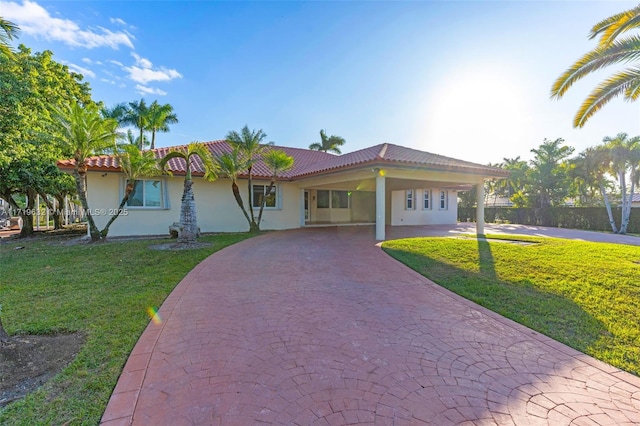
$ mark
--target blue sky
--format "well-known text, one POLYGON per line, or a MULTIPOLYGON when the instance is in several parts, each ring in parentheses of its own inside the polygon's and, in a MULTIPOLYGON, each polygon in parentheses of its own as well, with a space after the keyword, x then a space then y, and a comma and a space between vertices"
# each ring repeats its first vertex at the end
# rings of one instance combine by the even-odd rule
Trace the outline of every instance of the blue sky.
POLYGON ((593 23, 637 4, 629 1, 486 1, 338 2, 90 1, 0 1, 0 15, 23 28, 18 41, 37 51, 52 50, 56 60, 85 75, 91 86, 94 99, 109 105, 143 98, 173 105, 180 121, 169 133, 157 135, 158 147, 224 138, 228 131, 243 127, 262 128, 277 145, 304 147, 319 140, 319 129, 346 138, 344 153, 387 142, 480 163, 498 163, 505 157, 531 158, 530 150, 548 139, 563 137, 577 152, 619 132, 640 135, 640 105, 614 100, 577 131, 571 127, 573 115, 590 90, 611 72, 604 72, 577 83, 560 102, 549 98, 551 84, 572 62, 596 44, 586 36, 593 23))

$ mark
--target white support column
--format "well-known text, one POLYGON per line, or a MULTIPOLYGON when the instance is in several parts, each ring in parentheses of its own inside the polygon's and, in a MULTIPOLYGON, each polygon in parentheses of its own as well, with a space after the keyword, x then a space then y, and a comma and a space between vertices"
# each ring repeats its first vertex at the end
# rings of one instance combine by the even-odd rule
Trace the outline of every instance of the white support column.
POLYGON ((476 185, 477 191, 477 204, 476 223, 476 227, 477 235, 484 235, 484 227, 485 223, 484 214, 485 201, 484 186, 484 182, 483 182, 476 185))
POLYGON ((300 202, 299 211, 300 209, 299 218, 299 227, 304 227, 305 225, 305 208, 304 201, 305 191, 303 187, 301 190, 300 188, 300 202))
POLYGON ((385 240, 385 224, 386 220, 385 216, 386 210, 385 202, 386 186, 385 176, 381 176, 379 172, 376 178, 376 240, 381 241, 385 240))

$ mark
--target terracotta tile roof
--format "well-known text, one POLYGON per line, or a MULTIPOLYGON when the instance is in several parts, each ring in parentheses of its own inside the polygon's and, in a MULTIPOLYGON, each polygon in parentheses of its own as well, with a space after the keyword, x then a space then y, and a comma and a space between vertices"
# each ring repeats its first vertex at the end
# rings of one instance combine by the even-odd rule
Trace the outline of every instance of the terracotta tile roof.
MULTIPOLYGON (((327 153, 298 148, 273 146, 274 149, 281 149, 294 158, 294 165, 292 169, 279 176, 284 179, 295 179, 343 169, 349 169, 371 164, 388 165, 401 165, 448 171, 468 172, 490 176, 507 176, 509 172, 491 167, 391 144, 385 143, 338 156, 327 153)), ((118 160, 112 156, 101 155, 89 158, 87 162, 89 169, 98 170, 119 170, 118 160)), ((224 140, 205 142, 205 145, 215 157, 231 151, 230 145, 224 140)), ((185 161, 175 157, 168 162, 167 169, 175 174, 185 174, 185 161)), ((262 161, 258 161, 253 167, 253 176, 259 178, 270 178, 270 173, 267 167, 262 161)), ((180 146, 154 149, 157 158, 163 158, 169 151, 177 149, 186 149, 186 145, 180 146)), ((192 172, 196 175, 201 175, 204 171, 202 163, 199 157, 195 156, 192 172)), ((62 168, 73 168, 73 160, 59 160, 58 165, 62 168)))
POLYGON ((338 169, 362 166, 368 163, 375 164, 392 164, 405 165, 452 171, 471 172, 493 176, 508 176, 509 172, 491 167, 413 149, 391 144, 385 143, 346 154, 314 164, 298 177, 316 174, 338 169))

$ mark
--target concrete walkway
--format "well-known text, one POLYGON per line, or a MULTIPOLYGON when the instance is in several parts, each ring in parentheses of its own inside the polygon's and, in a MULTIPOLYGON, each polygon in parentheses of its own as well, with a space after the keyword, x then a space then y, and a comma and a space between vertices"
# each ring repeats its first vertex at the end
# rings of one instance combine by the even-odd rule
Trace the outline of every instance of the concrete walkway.
MULTIPOLYGON (((357 424, 396 425, 434 424, 521 425, 607 425, 640 424, 640 379, 578 352, 463 299, 438 286, 389 257, 375 246, 373 226, 297 230, 273 233, 241 242, 210 256, 185 277, 160 308, 161 323, 151 322, 130 356, 102 419, 104 425, 248 425, 263 424, 334 425, 357 424)), ((457 234, 470 224, 456 227, 389 228, 390 237, 414 233, 457 234)))

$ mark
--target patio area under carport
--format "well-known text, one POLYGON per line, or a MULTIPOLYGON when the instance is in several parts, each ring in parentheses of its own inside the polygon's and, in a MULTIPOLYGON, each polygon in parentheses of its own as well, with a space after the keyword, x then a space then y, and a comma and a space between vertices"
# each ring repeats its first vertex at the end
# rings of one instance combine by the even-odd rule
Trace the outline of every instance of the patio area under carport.
POLYGON ((435 188, 445 191, 456 199, 449 204, 446 222, 441 218, 427 218, 421 225, 454 225, 457 220, 457 192, 471 190, 474 186, 477 190, 477 201, 478 205, 475 232, 479 235, 484 234, 484 180, 487 176, 465 173, 445 172, 431 169, 427 167, 409 167, 384 164, 364 167, 359 169, 338 172, 320 177, 301 180, 299 184, 301 188, 300 227, 307 227, 346 225, 363 225, 374 224, 376 231, 375 236, 378 241, 386 240, 386 228, 393 225, 392 216, 397 214, 401 200, 393 199, 392 194, 397 191, 415 190, 419 188, 435 188), (325 208, 318 207, 327 193, 329 197, 338 200, 340 195, 348 194, 349 200, 348 208, 334 209, 329 205, 325 208))

